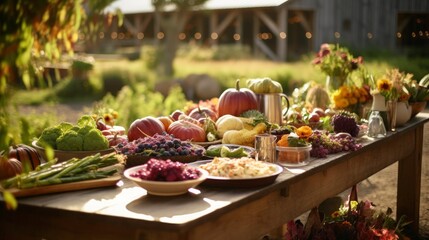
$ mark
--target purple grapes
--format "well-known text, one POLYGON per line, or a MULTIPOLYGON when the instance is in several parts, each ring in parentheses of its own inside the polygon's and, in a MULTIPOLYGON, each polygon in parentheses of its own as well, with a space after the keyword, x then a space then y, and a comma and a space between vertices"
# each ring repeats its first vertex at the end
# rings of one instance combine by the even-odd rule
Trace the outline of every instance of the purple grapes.
POLYGON ((183 141, 168 134, 156 134, 151 137, 137 139, 133 141, 126 144, 119 144, 115 147, 116 151, 117 151, 125 155, 137 155, 159 157, 164 156, 168 157, 173 156, 202 156, 206 150, 203 147, 189 143, 191 142, 183 141))
POLYGON ((187 165, 183 163, 179 162, 171 161, 170 159, 166 160, 150 159, 147 163, 142 166, 144 167, 137 171, 130 174, 130 176, 139 178, 144 180, 161 181, 179 181, 190 180, 199 178, 201 173, 195 168, 191 167, 187 167, 187 165))
POLYGON ((312 135, 309 139, 312 145, 312 149, 310 152, 310 156, 320 158, 325 158, 328 154, 332 154, 341 152, 346 151, 355 151, 361 148, 362 146, 361 144, 357 143, 355 139, 349 134, 342 133, 338 134, 331 134, 326 131, 315 130, 312 135))

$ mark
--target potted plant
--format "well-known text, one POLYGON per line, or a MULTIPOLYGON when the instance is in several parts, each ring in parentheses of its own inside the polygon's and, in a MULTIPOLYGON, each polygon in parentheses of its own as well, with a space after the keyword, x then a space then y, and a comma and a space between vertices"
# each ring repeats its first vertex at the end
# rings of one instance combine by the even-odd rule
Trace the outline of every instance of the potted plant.
POLYGON ((407 81, 406 80, 405 86, 410 96, 409 100, 408 101, 412 108, 412 117, 413 117, 423 110, 426 106, 427 102, 429 99, 429 74, 425 76, 418 82, 410 77, 407 81))

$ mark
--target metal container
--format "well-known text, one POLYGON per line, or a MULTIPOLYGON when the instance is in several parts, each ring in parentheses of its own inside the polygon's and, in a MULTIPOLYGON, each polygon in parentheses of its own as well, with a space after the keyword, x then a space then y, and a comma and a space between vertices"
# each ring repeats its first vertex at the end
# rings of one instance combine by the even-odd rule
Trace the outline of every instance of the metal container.
POLYGON ((257 134, 255 138, 255 140, 256 160, 261 161, 263 161, 273 163, 277 162, 276 161, 276 141, 277 137, 275 135, 267 134, 257 134))
POLYGON ((266 116, 268 121, 271 123, 274 123, 282 126, 284 117, 285 116, 289 108, 289 101, 286 95, 282 93, 271 93, 267 94, 256 94, 257 98, 258 106, 258 110, 266 116), (284 106, 283 99, 285 100, 286 106, 284 106))

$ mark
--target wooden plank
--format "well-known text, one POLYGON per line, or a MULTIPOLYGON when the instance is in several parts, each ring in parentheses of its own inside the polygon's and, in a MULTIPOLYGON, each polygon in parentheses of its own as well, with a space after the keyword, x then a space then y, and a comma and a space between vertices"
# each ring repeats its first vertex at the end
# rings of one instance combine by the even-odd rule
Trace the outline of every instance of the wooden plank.
POLYGON ((275 22, 263 12, 259 10, 256 10, 255 12, 258 17, 259 17, 272 32, 272 33, 276 33, 275 34, 280 32, 279 29, 279 28, 275 22))
POLYGON ((220 36, 225 30, 232 22, 238 15, 238 11, 231 11, 233 12, 229 12, 225 19, 223 19, 223 20, 220 24, 215 27, 215 32, 220 36))
MULTIPOLYGON (((104 187, 111 186, 115 186, 120 179, 121 179, 121 175, 117 174, 107 178, 91 180, 68 183, 58 184, 46 186, 37 187, 25 189, 12 188, 6 190, 11 193, 16 197, 24 197, 40 195, 46 194, 73 191, 87 189, 104 187)), ((0 192, 5 191, 0 186, 0 192)))

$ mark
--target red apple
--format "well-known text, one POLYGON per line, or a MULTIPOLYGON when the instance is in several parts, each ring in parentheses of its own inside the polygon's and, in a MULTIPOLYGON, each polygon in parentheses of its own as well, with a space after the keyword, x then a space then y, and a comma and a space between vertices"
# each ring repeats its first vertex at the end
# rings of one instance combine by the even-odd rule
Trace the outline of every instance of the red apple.
POLYGON ((320 120, 320 116, 316 113, 311 113, 309 116, 308 121, 311 123, 318 123, 320 120))
POLYGON ((108 140, 110 148, 111 147, 115 146, 121 143, 126 144, 128 141, 127 137, 124 135, 120 135, 117 134, 113 135, 107 135, 106 138, 108 140))
POLYGON ((131 141, 141 138, 145 138, 146 137, 155 135, 156 133, 161 134, 165 132, 165 130, 164 126, 160 120, 154 117, 149 116, 139 119, 135 120, 130 126, 128 130, 128 140, 131 141))
POLYGON ((101 131, 110 129, 112 127, 109 125, 105 124, 103 120, 102 119, 98 119, 100 120, 97 120, 96 124, 97 128, 101 131))
POLYGON ((193 123, 183 120, 179 120, 174 122, 169 126, 169 127, 167 131, 168 133, 173 135, 173 136, 182 140, 185 141, 204 142, 206 141, 206 134, 203 128, 193 123))
POLYGON ((317 108, 317 107, 313 109, 312 112, 313 113, 315 113, 319 115, 319 117, 325 117, 326 115, 325 111, 321 108, 317 108))
POLYGON ((178 118, 182 115, 186 115, 183 111, 179 110, 176 110, 172 113, 171 113, 169 117, 174 121, 176 121, 180 119, 178 118))

